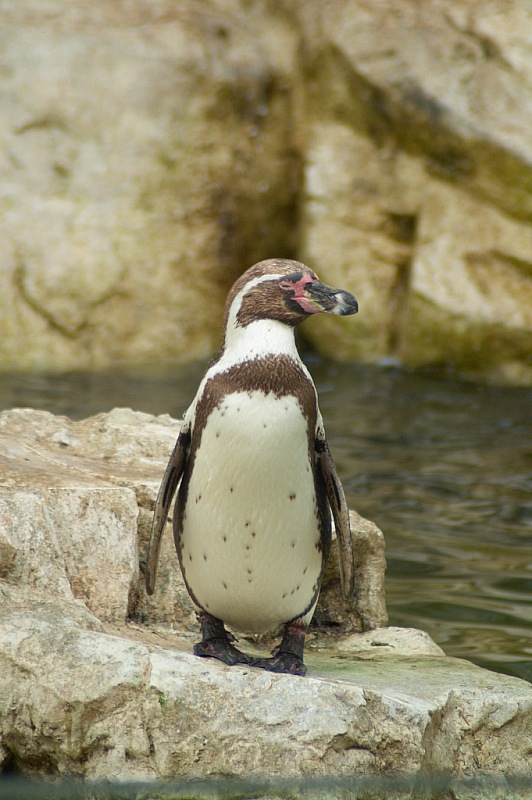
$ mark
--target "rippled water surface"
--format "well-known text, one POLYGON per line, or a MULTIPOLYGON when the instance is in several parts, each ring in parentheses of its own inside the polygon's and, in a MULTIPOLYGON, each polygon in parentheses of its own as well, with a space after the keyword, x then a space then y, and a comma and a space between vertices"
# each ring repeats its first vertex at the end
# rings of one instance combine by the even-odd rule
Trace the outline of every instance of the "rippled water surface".
MULTIPOLYGON (((317 385, 330 442, 351 506, 378 524, 385 533, 388 560, 387 593, 391 623, 426 629, 449 655, 465 657, 481 665, 532 680, 532 390, 487 387, 446 377, 381 368, 337 365, 310 357, 308 363, 317 385)), ((193 365, 165 373, 120 371, 109 373, 55 376, 37 375, 0 376, 0 408, 28 406, 65 414, 78 419, 121 405, 156 414, 167 412, 179 417, 191 401, 205 365, 193 365)))

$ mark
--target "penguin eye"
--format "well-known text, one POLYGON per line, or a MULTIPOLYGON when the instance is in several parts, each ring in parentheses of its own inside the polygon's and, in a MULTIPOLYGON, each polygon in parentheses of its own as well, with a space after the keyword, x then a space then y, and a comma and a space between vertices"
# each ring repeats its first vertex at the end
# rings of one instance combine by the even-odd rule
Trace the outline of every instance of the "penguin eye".
POLYGON ((295 288, 294 284, 296 284, 303 277, 303 273, 299 272, 294 273, 289 275, 283 280, 279 282, 280 288, 284 290, 294 290, 295 288))

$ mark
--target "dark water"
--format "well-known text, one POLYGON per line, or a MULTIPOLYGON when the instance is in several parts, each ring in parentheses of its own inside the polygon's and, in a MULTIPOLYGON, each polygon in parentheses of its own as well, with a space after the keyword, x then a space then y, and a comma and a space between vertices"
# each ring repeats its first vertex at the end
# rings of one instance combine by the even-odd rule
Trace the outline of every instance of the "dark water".
MULTIPOLYGON (((532 390, 481 386, 449 377, 384 368, 339 365, 309 357, 307 362, 316 380, 331 447, 351 505, 382 528, 387 542, 387 593, 391 624, 419 627, 429 632, 448 654, 464 657, 490 669, 532 679, 532 390)), ((120 405, 156 414, 167 412, 179 417, 191 401, 205 365, 195 365, 166 372, 136 373, 126 370, 95 374, 0 376, 0 409, 21 406, 40 408, 79 419, 120 405)))

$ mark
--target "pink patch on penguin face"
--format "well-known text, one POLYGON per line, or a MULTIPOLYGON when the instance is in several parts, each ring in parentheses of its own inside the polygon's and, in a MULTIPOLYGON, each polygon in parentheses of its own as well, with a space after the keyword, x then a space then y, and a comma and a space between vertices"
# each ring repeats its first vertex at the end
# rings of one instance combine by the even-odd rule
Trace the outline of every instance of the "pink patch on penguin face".
POLYGON ((293 294, 290 299, 294 300, 301 307, 303 311, 310 314, 317 313, 321 310, 309 302, 304 293, 304 290, 307 285, 317 280, 317 276, 313 277, 305 273, 299 280, 294 282, 290 281, 280 281, 280 287, 284 290, 289 290, 293 292, 293 294))

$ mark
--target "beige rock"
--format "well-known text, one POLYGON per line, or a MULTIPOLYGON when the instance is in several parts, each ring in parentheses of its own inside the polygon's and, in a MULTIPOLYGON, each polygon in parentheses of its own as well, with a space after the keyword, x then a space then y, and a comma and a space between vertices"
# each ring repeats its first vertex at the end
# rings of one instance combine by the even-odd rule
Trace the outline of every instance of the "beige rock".
POLYGON ((3 609, 9 608, 11 614, 27 614, 52 618, 59 615, 62 621, 61 625, 67 628, 77 628, 101 632, 105 630, 104 625, 94 614, 89 611, 84 600, 62 597, 56 593, 52 587, 50 591, 21 584, 15 584, 1 578, 0 583, 0 604, 3 609))
POLYGON ((529 358, 532 351, 532 227, 514 220, 461 192, 441 184, 434 184, 426 195, 418 233, 418 241, 411 267, 409 301, 400 348, 403 359, 410 364, 453 363, 467 373, 488 377, 502 377, 511 382, 529 383, 532 379, 532 365, 529 358))
POLYGON ((92 485, 106 485, 110 483, 134 487, 142 494, 144 478, 150 484, 160 482, 161 473, 170 455, 180 428, 179 422, 168 415, 155 416, 126 409, 117 409, 75 423, 67 417, 31 409, 13 409, 0 413, 0 432, 2 439, 0 462, 3 472, 3 484, 15 487, 41 485, 45 487, 70 485, 75 486, 88 482, 92 485))
POLYGON ((4 578, 12 571, 16 556, 16 549, 8 540, 6 536, 2 533, 0 536, 0 579, 4 578))
POLYGON ((388 356, 396 344, 393 340, 400 323, 406 289, 406 265, 410 262, 416 227, 417 199, 397 191, 397 157, 383 156, 369 139, 344 123, 331 120, 325 122, 318 118, 315 123, 309 123, 305 195, 302 214, 301 260, 315 265, 326 282, 352 291, 359 301, 360 311, 355 317, 341 319, 325 316, 311 320, 304 328, 305 334, 317 348, 331 356, 346 359, 378 360, 388 356))
POLYGON ((330 556, 322 585, 322 589, 315 614, 313 625, 317 625, 318 629, 332 629, 335 635, 342 634, 353 631, 366 631, 385 627, 388 623, 388 616, 386 607, 385 578, 386 563, 384 535, 375 524, 350 510, 350 524, 354 550, 355 564, 355 582, 356 592, 354 600, 346 601, 342 593, 338 562, 337 541, 333 539, 330 556))
POLYGON ((360 314, 349 320, 320 317, 304 328, 313 345, 336 357, 374 360, 395 356, 408 365, 450 364, 475 377, 527 384, 532 378, 528 356, 532 350, 532 226, 509 217, 460 189, 428 176, 421 180, 419 163, 404 153, 384 154, 366 138, 342 124, 317 124, 313 133, 315 147, 309 147, 308 200, 304 216, 303 258, 312 263, 325 264, 328 282, 350 288, 360 301, 360 314))
POLYGON ((294 49, 292 32, 278 25, 262 26, 259 13, 217 8, 217 3, 155 4, 139 0, 124 4, 70 2, 67 14, 61 0, 46 3, 25 0, 21 4, 0 3, 0 67, 4 76, 1 108, 0 255, 3 289, 0 299, 0 362, 3 367, 68 369, 113 363, 117 357, 128 360, 196 358, 210 353, 218 340, 225 290, 248 263, 278 252, 291 240, 296 179, 290 118, 290 72, 294 49))
POLYGON ((348 286, 360 300, 360 315, 347 321, 320 319, 305 329, 314 346, 335 357, 371 360, 394 358, 411 365, 448 364, 476 377, 520 383, 530 383, 532 264, 532 193, 532 155, 529 133, 532 104, 532 54, 529 46, 532 18, 520 0, 507 4, 503 16, 496 4, 464 3, 458 0, 444 6, 440 2, 379 4, 347 1, 339 4, 298 3, 296 14, 303 40, 303 99, 300 104, 300 124, 305 133, 305 158, 300 247, 302 259, 316 266, 328 282, 348 286))
POLYGON ((61 597, 82 599, 90 610, 100 618, 107 621, 123 621, 128 615, 131 592, 137 583, 138 563, 136 531, 137 509, 135 495, 130 489, 90 487, 73 488, 65 487, 27 491, 0 490, 0 523, 3 538, 15 552, 12 562, 1 570, 7 579, 18 584, 49 591, 61 597))
POLYGON ((309 262, 327 282, 352 289, 360 299, 360 314, 350 320, 317 319, 305 328, 315 348, 335 357, 373 361, 392 359, 415 365, 444 363, 482 379, 529 383, 532 186, 532 19, 526 0, 501 3, 476 0, 371 2, 367 0, 255 2, 162 2, 93 3, 28 0, 5 2, 0 2, 0 66, 3 76, 0 122, 0 267, 4 279, 0 299, 0 367, 5 368, 86 368, 113 363, 198 358, 218 346, 225 293, 235 276, 261 257, 294 255, 309 262))
MULTIPOLYGON (((314 629, 308 639, 306 679, 232 667, 193 656, 190 649, 197 636, 190 608, 183 605, 176 562, 162 563, 163 592, 153 606, 145 601, 137 564, 137 537, 145 536, 157 486, 180 425, 177 421, 120 409, 79 422, 27 409, 0 414, 0 468, 2 476, 0 542, 0 771, 123 781, 190 778, 291 779, 447 771, 456 776, 490 772, 530 772, 529 755, 532 744, 532 687, 523 681, 491 673, 447 656, 421 631, 381 628, 363 633, 351 631, 385 625, 383 536, 373 524, 352 513, 359 593, 352 609, 340 621, 339 630, 350 634, 333 636, 325 627, 314 629), (127 613, 137 618, 137 625, 125 621, 127 613)), ((327 573, 323 595, 329 612, 333 611, 339 576, 333 571, 327 573)), ((264 646, 248 642, 246 648, 264 652, 264 646)), ((174 551, 168 535, 163 556, 174 551)))
POLYGON ((395 627, 384 627, 378 631, 373 630, 346 636, 336 643, 335 649, 341 652, 348 652, 358 657, 369 658, 378 658, 387 654, 412 657, 425 656, 441 656, 445 655, 444 651, 434 642, 426 632, 418 630, 395 627))
POLYGON ((528 133, 532 120, 530 28, 532 21, 527 5, 519 0, 509 0, 502 14, 498 4, 455 0, 442 6, 440 0, 430 0, 422 5, 405 0, 379 4, 346 0, 340 3, 297 3, 297 17, 304 41, 311 117, 343 120, 372 140, 382 151, 400 149, 422 158, 428 171, 487 198, 512 216, 530 220, 532 211, 530 188, 532 147, 528 133))
POLYGON ((532 688, 523 681, 490 673, 459 660, 437 656, 417 658, 389 656, 367 662, 342 654, 308 655, 309 674, 305 679, 216 664, 167 647, 148 646, 128 637, 128 632, 104 633, 75 626, 59 602, 55 610, 5 611, 0 620, 0 731, 0 746, 6 763, 26 772, 38 772, 45 764, 48 774, 131 780, 195 777, 290 778, 417 773, 427 768, 469 776, 481 770, 497 772, 530 772, 532 688))

